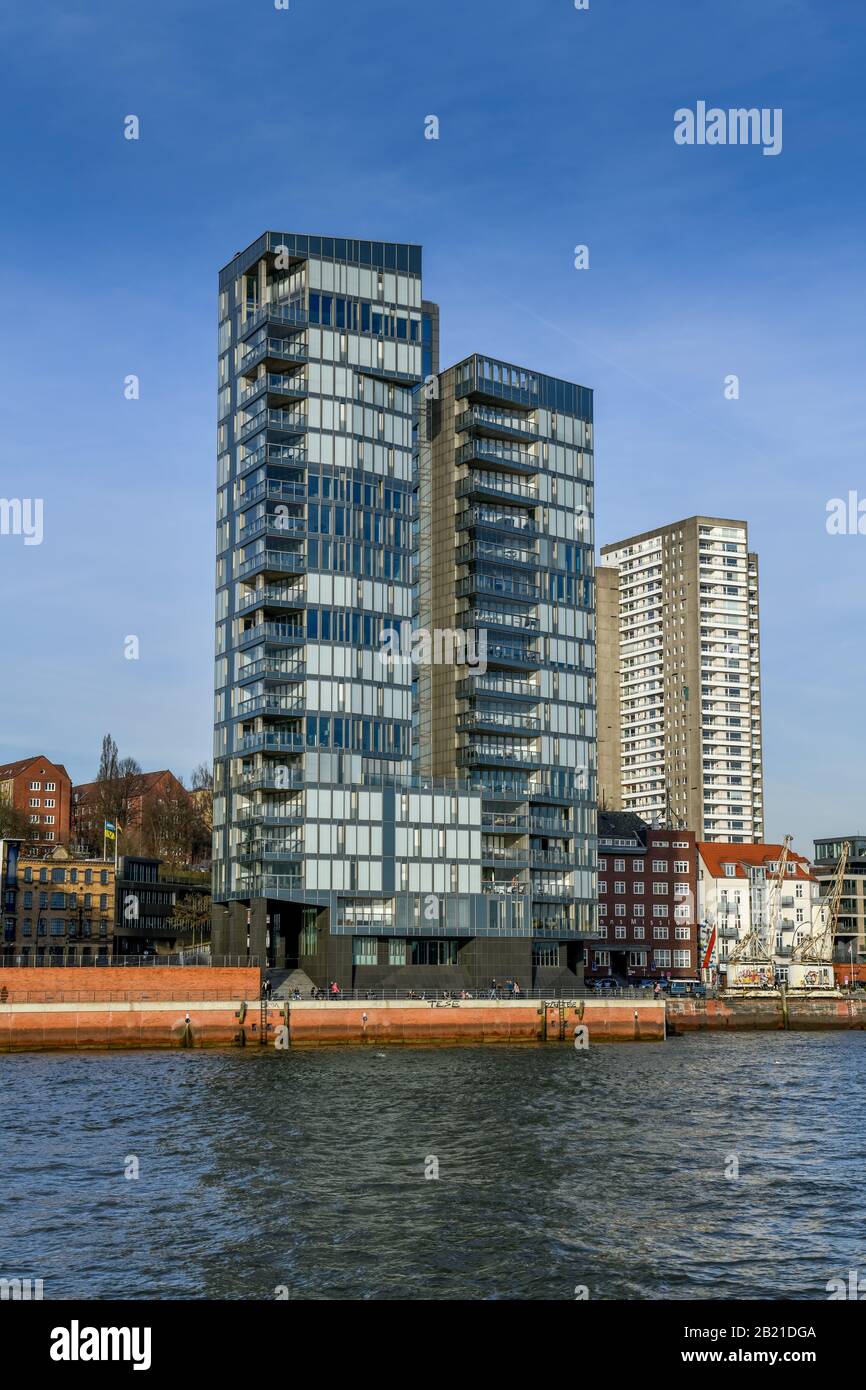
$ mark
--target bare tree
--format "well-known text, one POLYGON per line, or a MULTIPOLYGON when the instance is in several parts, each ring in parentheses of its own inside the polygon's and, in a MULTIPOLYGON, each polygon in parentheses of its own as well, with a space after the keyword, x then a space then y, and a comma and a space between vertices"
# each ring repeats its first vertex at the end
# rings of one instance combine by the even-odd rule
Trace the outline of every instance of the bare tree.
POLYGON ((142 818, 142 838, 147 853, 162 860, 170 867, 176 869, 187 866, 193 858, 195 846, 201 839, 201 816, 194 799, 183 787, 171 784, 158 794, 147 799, 142 818))
POLYGON ((25 841, 31 840, 32 835, 32 828, 30 824, 28 815, 14 806, 11 802, 0 798, 0 839, 19 839, 25 841))

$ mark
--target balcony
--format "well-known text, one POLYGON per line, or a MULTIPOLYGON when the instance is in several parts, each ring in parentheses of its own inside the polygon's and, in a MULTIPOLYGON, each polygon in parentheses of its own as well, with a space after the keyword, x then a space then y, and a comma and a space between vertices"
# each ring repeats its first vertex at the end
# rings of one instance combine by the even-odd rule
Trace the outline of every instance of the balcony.
POLYGON ((546 867, 569 866, 573 865, 575 858, 574 854, 561 850, 549 850, 531 849, 531 864, 535 867, 546 867))
POLYGON ((232 790, 246 793, 260 790, 281 791, 304 786, 305 781, 302 763, 298 763, 281 768, 279 778, 275 770, 260 768, 247 772, 236 774, 231 783, 232 790))
POLYGON ((519 734, 523 733, 534 734, 541 731, 541 719, 519 711, 500 712, 477 710, 460 717, 457 724, 458 730, 462 732, 487 729, 519 734))
POLYGON ((513 668, 537 669, 543 665, 542 657, 529 646, 514 645, 503 643, 487 643, 486 652, 486 659, 488 666, 508 669, 513 668))
POLYGON ((493 408, 476 405, 469 407, 455 419, 455 430, 462 432, 478 430, 486 435, 504 439, 521 439, 530 441, 539 439, 538 427, 532 419, 493 408))
POLYGON ((244 477, 255 468, 266 466, 302 468, 306 467, 307 457, 306 449, 302 446, 269 444, 260 447, 239 459, 238 468, 239 476, 244 477))
POLYGON ((537 474, 541 469, 541 464, 535 456, 526 451, 502 446, 480 437, 475 437, 471 441, 457 449, 455 455, 455 462, 458 466, 477 461, 508 471, 526 475, 537 474))
POLYGON ((287 434, 303 434, 307 428, 307 416, 305 411, 296 411, 266 408, 241 421, 238 428, 236 442, 240 443, 259 432, 266 429, 271 432, 287 434))
POLYGON ((245 545, 259 537, 265 535, 278 538, 282 536, 306 536, 306 522, 303 516, 291 516, 283 514, 268 513, 239 529, 237 544, 245 545))
POLYGON ((301 572, 305 570, 305 556, 300 552, 264 550, 241 562, 237 572, 238 578, 243 578, 259 573, 301 572))
POLYGON ((278 682, 304 680, 306 672, 306 664, 302 661, 283 662, 273 658, 264 658, 249 663, 238 670, 237 683, 242 684, 254 679, 260 679, 266 682, 278 682))
POLYGON ((288 752, 302 752, 304 748, 304 736, 300 733, 293 733, 267 729, 245 735, 239 735, 236 739, 235 752, 241 754, 260 752, 274 754, 280 754, 288 752))
POLYGON ((459 546, 456 552, 456 561, 461 564, 471 564, 479 562, 496 563, 519 569, 529 574, 538 570, 538 556, 529 550, 494 542, 476 541, 459 546))
POLYGON ((537 702, 540 697, 538 688, 532 682, 518 678, 513 678, 484 674, 468 678, 458 683, 457 693, 460 698, 471 699, 486 694, 505 696, 512 700, 537 702))
POLYGON ((303 375, 289 376, 282 374, 266 373, 247 382, 238 395, 238 404, 244 408, 249 400, 256 398, 263 393, 288 400, 303 400, 308 394, 307 382, 303 375))
POLYGON ((512 481, 508 474, 499 474, 473 470, 468 478, 463 479, 457 484, 456 497, 479 500, 492 499, 509 504, 535 506, 538 502, 538 495, 536 486, 512 481))
POLYGON ((246 318, 239 312, 238 333, 239 339, 246 341, 261 325, 268 325, 268 337, 272 336, 272 330, 276 330, 276 335, 307 327, 308 320, 306 307, 301 300, 285 303, 270 303, 247 311, 246 318))
POLYGON ((526 582, 518 578, 492 575, 477 571, 458 581, 456 587, 456 595, 460 598, 478 594, 507 599, 514 603, 534 604, 540 601, 541 590, 539 585, 526 582))
POLYGON ((238 503, 239 508, 245 508, 263 499, 299 504, 305 504, 307 497, 306 485, 302 482, 283 481, 276 479, 265 479, 240 495, 238 503))
POLYGON ((503 867, 524 868, 528 866, 529 858, 527 851, 507 848, 491 848, 482 847, 481 854, 482 864, 491 867, 503 867))
POLYGON ((529 817, 516 813, 505 813, 483 812, 482 817, 482 831, 489 833, 523 833, 529 828, 529 817))
POLYGON ((304 823, 305 817, 301 808, 294 811, 288 809, 283 813, 278 813, 271 810, 253 810, 242 812, 235 817, 233 824, 242 829, 257 827, 268 828, 277 828, 288 825, 300 825, 304 823))
POLYGON ((304 364, 309 360, 306 344, 297 338, 266 337, 260 342, 251 344, 240 360, 239 373, 244 374, 250 372, 263 362, 267 365, 286 363, 304 364))
POLYGON ((275 586, 268 585, 252 590, 238 602, 237 613, 241 614, 258 608, 275 607, 294 609, 303 608, 306 602, 306 589, 302 586, 281 588, 275 586))
POLYGON ((291 893, 303 893, 303 876, 299 874, 271 874, 240 881, 237 887, 227 895, 230 900, 264 897, 283 897, 291 893))
POLYGON ((284 717, 297 718, 305 709, 304 699, 300 696, 276 696, 263 694, 254 696, 238 703, 236 713, 244 719, 257 716, 273 718, 284 717))
POLYGON ((301 837, 288 840, 269 839, 252 841, 239 846, 235 857, 242 862, 257 862, 278 861, 304 857, 304 845, 301 837))
POLYGON ((267 622, 263 622, 244 630, 239 636, 237 646, 242 649, 263 641, 273 644, 284 645, 295 645, 303 643, 305 639, 305 633, 302 625, 267 622))
POLYGON ((551 817, 531 815, 530 824, 532 831, 540 833, 546 836, 561 837, 571 837, 574 833, 573 828, 567 821, 557 817, 551 817))
POLYGON ((533 541, 541 534, 534 521, 514 510, 497 512, 484 507, 472 507, 458 514, 456 518, 456 530, 505 532, 510 536, 517 536, 526 541, 533 541))
POLYGON ((479 609, 474 608, 459 615, 463 629, 498 629, 504 631, 538 632, 540 625, 539 618, 521 613, 512 613, 491 608, 479 609))
POLYGON ((540 755, 529 748, 503 748, 497 745, 474 744, 458 749, 458 761, 465 766, 504 766, 532 768, 540 764, 540 755))

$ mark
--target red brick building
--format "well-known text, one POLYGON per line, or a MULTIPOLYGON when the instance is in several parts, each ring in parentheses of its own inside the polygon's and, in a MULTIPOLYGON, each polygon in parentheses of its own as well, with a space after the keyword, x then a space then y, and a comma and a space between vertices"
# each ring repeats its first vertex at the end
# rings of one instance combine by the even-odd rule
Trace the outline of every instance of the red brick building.
POLYGON ((34 756, 0 766, 0 799, 5 801, 27 816, 31 827, 28 843, 47 850, 68 843, 70 835, 72 788, 71 780, 64 766, 52 762, 43 756, 34 756))
POLYGON ((630 984, 642 979, 700 979, 700 969, 697 915, 697 852, 694 832, 652 828, 634 813, 598 811, 599 939, 587 944, 587 979, 613 977, 630 984))
MULTIPOLYGON (((122 820, 122 827, 125 835, 140 829, 148 803, 170 793, 180 793, 184 796, 190 795, 170 770, 137 774, 130 779, 129 807, 122 820)), ((93 782, 88 784, 78 784, 72 788, 72 830, 75 843, 99 847, 102 843, 104 818, 98 802, 101 788, 99 783, 93 782)))

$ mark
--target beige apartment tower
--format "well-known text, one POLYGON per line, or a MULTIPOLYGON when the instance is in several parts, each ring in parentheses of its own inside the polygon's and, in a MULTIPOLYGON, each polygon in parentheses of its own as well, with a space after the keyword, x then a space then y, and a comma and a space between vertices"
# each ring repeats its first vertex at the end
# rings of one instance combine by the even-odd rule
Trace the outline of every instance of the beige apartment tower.
POLYGON ((692 829, 701 841, 761 842, 764 836, 758 583, 758 559, 749 551, 747 522, 698 516, 602 547, 598 579, 598 744, 600 805, 635 812, 650 822, 692 829))

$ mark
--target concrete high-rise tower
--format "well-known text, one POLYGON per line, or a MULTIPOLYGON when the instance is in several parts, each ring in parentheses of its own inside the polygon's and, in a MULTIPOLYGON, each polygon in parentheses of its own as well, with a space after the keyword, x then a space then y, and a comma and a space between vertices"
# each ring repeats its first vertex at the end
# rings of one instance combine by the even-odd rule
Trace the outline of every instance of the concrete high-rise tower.
POLYGON ((648 821, 690 828, 704 841, 761 842, 764 834, 758 581, 758 557, 749 551, 747 522, 709 517, 694 517, 602 547, 599 574, 599 651, 605 654, 605 675, 599 679, 599 796, 606 807, 636 812, 648 821))

